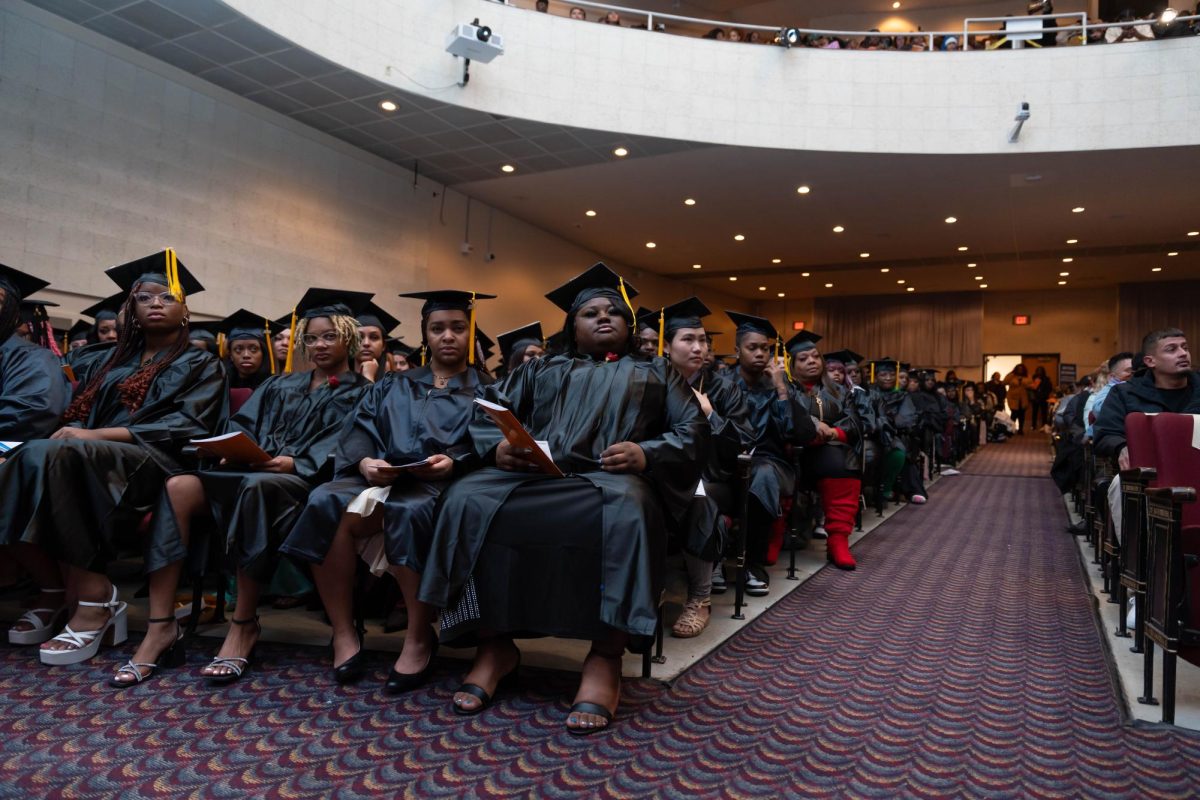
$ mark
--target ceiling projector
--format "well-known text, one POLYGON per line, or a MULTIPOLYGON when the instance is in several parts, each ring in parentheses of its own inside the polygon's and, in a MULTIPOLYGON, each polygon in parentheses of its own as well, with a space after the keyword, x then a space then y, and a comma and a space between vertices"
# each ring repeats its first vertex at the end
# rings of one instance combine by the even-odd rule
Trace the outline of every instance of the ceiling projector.
POLYGON ((476 24, 459 24, 449 34, 446 41, 446 52, 458 57, 483 63, 488 63, 504 52, 503 39, 500 35, 494 34, 490 28, 476 24))

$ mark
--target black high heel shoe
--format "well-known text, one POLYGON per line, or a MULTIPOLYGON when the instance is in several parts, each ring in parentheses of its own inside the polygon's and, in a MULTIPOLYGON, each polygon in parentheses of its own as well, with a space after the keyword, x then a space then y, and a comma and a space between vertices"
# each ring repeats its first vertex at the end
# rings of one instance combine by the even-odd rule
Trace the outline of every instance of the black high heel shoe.
POLYGON ((341 664, 334 667, 333 674, 335 682, 341 685, 348 685, 358 682, 365 676, 367 668, 364 641, 364 631, 357 630, 360 648, 356 653, 341 664))
POLYGON ((171 645, 161 652, 154 663, 140 663, 129 660, 109 680, 109 685, 115 688, 122 689, 137 685, 150 678, 160 669, 182 666, 186 660, 183 630, 179 625, 176 617, 171 616, 163 618, 150 618, 146 622, 156 624, 172 622, 176 623, 177 635, 171 645), (132 675, 132 680, 120 680, 121 675, 132 675), (148 670, 144 675, 142 668, 148 670))
POLYGON ((393 695, 402 694, 417 688, 427 682, 434 669, 434 662, 438 651, 439 641, 431 625, 429 631, 433 642, 430 654, 426 664, 418 673, 400 673, 393 667, 384 686, 384 694, 393 695))

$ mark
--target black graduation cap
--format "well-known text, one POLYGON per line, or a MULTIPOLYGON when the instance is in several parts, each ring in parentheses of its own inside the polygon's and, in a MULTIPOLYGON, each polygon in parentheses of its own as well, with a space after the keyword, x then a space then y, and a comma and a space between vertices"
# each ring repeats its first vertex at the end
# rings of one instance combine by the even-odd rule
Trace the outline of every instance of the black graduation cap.
POLYGON ((415 353, 418 349, 404 343, 400 338, 391 338, 386 341, 386 349, 388 353, 398 353, 408 357, 415 353))
POLYGON ((26 297, 48 286, 49 282, 0 263, 0 286, 22 298, 26 297))
POLYGON ((567 344, 567 339, 565 331, 559 331, 546 338, 546 349, 549 354, 561 354, 566 352, 567 344))
POLYGON ((811 331, 806 330, 802 330, 793 335, 785 344, 785 348, 788 353, 794 356, 798 353, 807 350, 815 348, 817 344, 823 337, 811 331))
POLYGON ((897 365, 899 370, 907 373, 912 370, 912 365, 908 363, 904 362, 899 362, 897 365))
POLYGON ((67 333, 67 339, 68 343, 79 340, 88 338, 94 325, 83 320, 77 322, 71 327, 67 333))
POLYGON ((82 316, 90 317, 97 322, 108 319, 116 319, 117 314, 123 305, 128 296, 128 292, 121 292, 103 299, 81 311, 82 316))
POLYGON ((404 293, 400 293, 400 297, 425 300, 421 310, 421 315, 423 319, 435 311, 449 310, 470 311, 472 300, 481 300, 494 299, 496 295, 457 290, 430 290, 404 293))
POLYGON ((651 329, 657 332, 660 312, 654 309, 650 309, 643 306, 639 306, 635 314, 637 326, 637 330, 647 329, 651 329))
POLYGON ((862 361, 864 357, 848 349, 845 349, 822 354, 826 361, 835 361, 844 364, 852 363, 857 364, 862 361))
POLYGON ((675 331, 684 328, 703 328, 702 318, 710 315, 712 311, 698 298, 693 296, 664 308, 666 339, 670 339, 675 331))
POLYGON ((506 362, 512 357, 515 350, 535 344, 540 347, 544 345, 544 335, 539 321, 499 335, 497 338, 499 343, 501 355, 506 362))
POLYGON ((33 322, 37 316, 37 312, 40 311, 43 318, 49 317, 46 311, 46 307, 58 307, 59 303, 34 299, 21 299, 19 307, 19 316, 22 322, 27 323, 33 322))
POLYGON ((752 315, 731 311, 724 312, 735 325, 739 334, 750 332, 758 333, 772 339, 780 338, 777 330, 769 320, 752 315))
POLYGON ((111 267, 105 271, 107 276, 127 294, 140 282, 153 282, 169 287, 168 273, 170 264, 174 264, 177 268, 179 281, 185 295, 195 294, 203 291, 204 287, 178 259, 173 250, 166 249, 127 263, 111 267))
MULTIPOLYGON (((325 316, 338 315, 354 317, 366 308, 374 293, 313 287, 307 290, 296 306, 297 319, 309 319, 325 316)), ((290 328, 290 314, 286 325, 290 328)))
POLYGON ((189 324, 189 339, 215 342, 217 333, 222 325, 222 321, 211 321, 201 322, 191 321, 189 324))
POLYGON ((365 306, 356 316, 360 327, 376 327, 380 329, 385 337, 401 324, 397 318, 373 302, 368 302, 365 306))
POLYGON ((627 296, 630 300, 638 295, 637 290, 620 276, 600 261, 589 269, 544 296, 568 314, 589 300, 601 295, 616 295, 624 300, 627 296), (625 295, 620 294, 623 286, 625 295))
POLYGON ((495 355, 495 346, 496 342, 479 328, 476 325, 475 334, 476 340, 481 346, 485 361, 495 355))
POLYGON ((231 342, 237 340, 256 340, 265 344, 268 338, 282 331, 285 327, 280 323, 268 320, 264 317, 242 308, 228 316, 218 324, 217 329, 225 334, 227 341, 231 342))
POLYGON ((899 365, 896 359, 889 357, 884 357, 868 362, 866 366, 871 367, 877 372, 882 372, 887 371, 892 372, 896 372, 899 365))

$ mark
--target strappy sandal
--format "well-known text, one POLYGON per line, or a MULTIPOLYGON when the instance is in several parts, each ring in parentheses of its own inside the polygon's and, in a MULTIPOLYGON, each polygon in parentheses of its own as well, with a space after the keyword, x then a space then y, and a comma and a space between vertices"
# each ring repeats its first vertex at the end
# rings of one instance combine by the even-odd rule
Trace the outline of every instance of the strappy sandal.
POLYGON ((501 689, 508 688, 517 678, 521 661, 521 657, 519 651, 516 665, 498 681, 493 694, 489 695, 486 690, 474 683, 464 683, 455 690, 455 694, 461 693, 470 695, 480 700, 480 704, 473 708, 465 708, 452 701, 453 710, 457 715, 472 716, 479 714, 487 708, 501 689))
MULTIPOLYGON (((41 644, 52 638, 65 621, 68 608, 64 605, 56 609, 46 608, 34 608, 26 611, 8 631, 8 640, 10 644, 19 645, 41 644), (30 630, 17 630, 15 626, 23 623, 30 625, 30 630), (44 621, 40 614, 50 615, 44 621)), ((41 589, 42 594, 66 594, 64 589, 41 589)))
POLYGON ((711 617, 711 604, 709 598, 689 598, 686 602, 682 613, 672 627, 672 635, 677 638, 693 638, 699 636, 709 624, 711 617))
POLYGON ((170 645, 161 652, 154 663, 144 663, 128 661, 109 680, 109 685, 115 688, 128 688, 149 679, 159 670, 183 665, 186 660, 183 630, 175 616, 159 618, 151 618, 146 621, 151 624, 176 623, 177 636, 170 645), (132 680, 121 680, 122 675, 132 675, 132 680), (148 670, 143 674, 142 669, 148 670))
POLYGON ((83 662, 93 657, 98 651, 101 644, 119 645, 127 640, 127 603, 118 600, 118 592, 115 585, 112 589, 111 599, 107 602, 78 601, 78 606, 108 609, 111 613, 110 617, 100 629, 89 631, 74 631, 68 623, 62 633, 49 640, 70 645, 72 649, 53 650, 39 649, 40 662, 47 665, 69 665, 83 662))
MULTIPOLYGON (((204 669, 224 668, 230 671, 223 674, 204 674, 210 686, 222 686, 232 684, 241 678, 249 669, 252 657, 257 644, 257 640, 246 657, 230 657, 216 656, 204 669)), ((261 626, 259 622, 259 615, 255 616, 249 619, 240 620, 231 618, 230 623, 238 625, 246 625, 254 623, 261 634, 261 626)))

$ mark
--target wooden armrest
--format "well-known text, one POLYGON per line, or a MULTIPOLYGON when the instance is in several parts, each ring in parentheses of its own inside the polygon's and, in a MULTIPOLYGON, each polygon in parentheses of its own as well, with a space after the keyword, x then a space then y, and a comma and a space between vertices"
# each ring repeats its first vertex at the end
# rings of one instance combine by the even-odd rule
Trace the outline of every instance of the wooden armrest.
POLYGON ((1146 493, 1147 497, 1167 501, 1173 503, 1188 503, 1195 502, 1196 498, 1196 492, 1195 488, 1189 487, 1158 487, 1154 488, 1147 488, 1146 493))
POLYGON ((1143 467, 1135 467, 1129 469, 1120 471, 1120 477, 1123 482, 1129 482, 1133 481, 1142 482, 1148 482, 1157 478, 1157 471, 1155 468, 1143 467))

